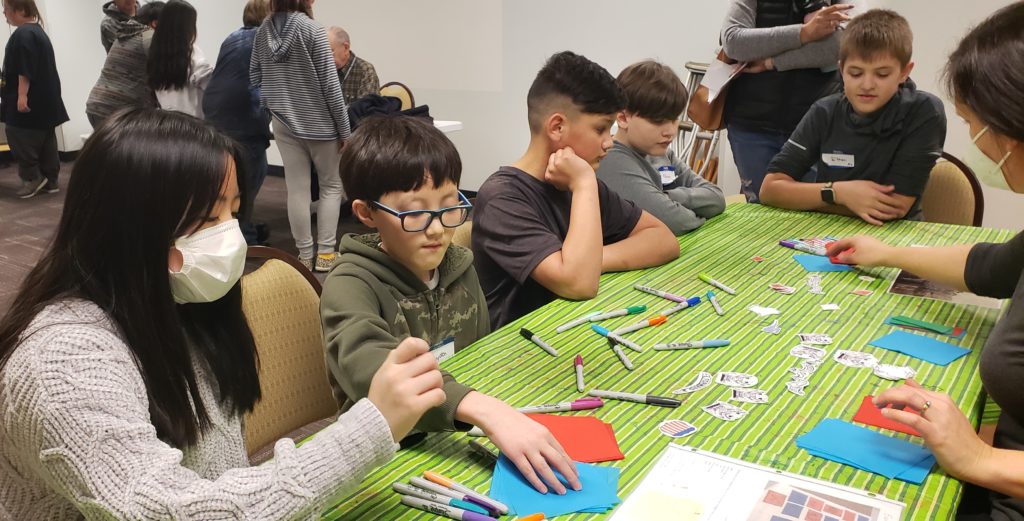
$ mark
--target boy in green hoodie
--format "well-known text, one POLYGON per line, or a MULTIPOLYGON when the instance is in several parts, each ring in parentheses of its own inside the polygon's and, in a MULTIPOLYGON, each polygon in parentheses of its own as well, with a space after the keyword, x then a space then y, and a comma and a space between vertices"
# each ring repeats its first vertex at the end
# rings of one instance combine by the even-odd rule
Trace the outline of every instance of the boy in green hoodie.
MULTIPOLYGON (((473 266, 472 251, 450 243, 456 228, 467 220, 471 204, 458 190, 462 163, 453 144, 429 123, 417 118, 400 116, 372 118, 363 122, 343 149, 340 165, 342 183, 358 219, 379 233, 343 236, 340 244, 339 259, 325 281, 321 300, 321 315, 332 387, 343 411, 368 393, 369 383, 389 352, 409 336, 425 339, 440 362, 490 332, 486 301, 473 266)), ((464 430, 477 425, 537 490, 546 493, 549 487, 561 495, 567 490, 551 470, 560 472, 574 489, 580 490, 577 472, 570 458, 546 428, 501 401, 458 383, 449 373, 442 371, 446 403, 426 413, 415 428, 424 432, 464 430)))

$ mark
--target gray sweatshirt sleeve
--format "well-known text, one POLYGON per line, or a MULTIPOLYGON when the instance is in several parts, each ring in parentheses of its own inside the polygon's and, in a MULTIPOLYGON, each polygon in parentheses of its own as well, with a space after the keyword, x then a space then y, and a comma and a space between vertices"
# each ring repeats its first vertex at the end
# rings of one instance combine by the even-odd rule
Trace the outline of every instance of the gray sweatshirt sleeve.
MULTIPOLYGON (((772 57, 776 70, 783 71, 805 68, 835 69, 837 63, 842 31, 836 31, 833 35, 818 41, 801 44, 800 39, 801 23, 769 28, 756 28, 756 0, 733 0, 726 17, 721 34, 721 39, 727 55, 731 58, 741 61, 751 61, 772 57)), ((843 2, 855 5, 850 12, 851 16, 863 11, 865 0, 847 0, 843 2)))
POLYGON ((601 161, 597 175, 611 189, 623 198, 633 201, 637 206, 653 215, 664 223, 678 236, 697 228, 705 222, 705 218, 698 215, 684 204, 674 200, 657 186, 648 174, 635 158, 613 150, 601 161))
MULTIPOLYGON (((389 460, 397 448, 385 418, 371 402, 362 399, 335 422, 299 448, 287 438, 276 442, 274 460, 261 466, 229 469, 214 479, 205 479, 182 464, 183 452, 160 440, 151 422, 145 386, 127 347, 112 333, 73 324, 57 334, 36 333, 42 337, 31 350, 21 346, 5 368, 3 378, 5 444, 22 454, 31 473, 39 478, 89 520, 124 519, 186 519, 195 520, 236 519, 269 520, 316 518, 325 502, 355 488, 368 472, 389 460)), ((203 450, 228 450, 218 446, 203 450)))
POLYGON ((674 151, 668 150, 668 158, 673 164, 677 173, 677 180, 683 185, 665 192, 672 200, 692 210, 696 215, 705 219, 719 215, 725 210, 726 204, 724 194, 720 187, 698 175, 683 161, 675 156, 674 151))

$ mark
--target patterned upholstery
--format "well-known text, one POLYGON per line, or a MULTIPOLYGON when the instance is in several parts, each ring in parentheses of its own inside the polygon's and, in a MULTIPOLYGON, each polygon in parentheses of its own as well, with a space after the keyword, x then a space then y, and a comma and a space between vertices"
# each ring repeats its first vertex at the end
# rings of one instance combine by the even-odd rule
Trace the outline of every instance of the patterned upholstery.
POLYGON ((319 296, 298 271, 280 260, 270 259, 256 270, 242 277, 242 306, 251 328, 259 357, 262 398, 245 418, 245 439, 251 457, 267 444, 272 444, 292 431, 312 422, 336 415, 338 409, 328 382, 319 312, 319 296))
POLYGON ((415 106, 413 94, 409 88, 400 82, 389 82, 380 87, 380 96, 386 96, 395 97, 400 99, 402 103, 401 110, 406 110, 414 107, 415 106))
POLYGON ((931 171, 929 180, 921 199, 922 221, 973 226, 980 226, 982 222, 984 203, 980 185, 971 170, 953 156, 943 152, 943 158, 938 161, 931 171))

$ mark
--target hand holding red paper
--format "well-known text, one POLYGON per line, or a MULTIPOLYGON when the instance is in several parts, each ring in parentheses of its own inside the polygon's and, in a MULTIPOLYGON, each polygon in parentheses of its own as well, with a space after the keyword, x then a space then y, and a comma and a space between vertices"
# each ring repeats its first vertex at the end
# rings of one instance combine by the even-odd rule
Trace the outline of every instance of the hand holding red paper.
POLYGON ((856 265, 868 267, 877 266, 889 266, 887 260, 890 246, 872 237, 864 235, 857 236, 840 239, 827 245, 825 253, 837 263, 856 265))
POLYGON ((916 381, 909 379, 905 385, 886 390, 875 397, 874 404, 879 407, 894 406, 881 410, 882 416, 906 425, 918 431, 928 447, 934 454, 938 462, 948 473, 957 478, 972 481, 971 476, 978 476, 992 448, 980 439, 967 419, 948 395, 922 388, 916 381), (920 415, 901 410, 905 406, 918 411, 920 415))

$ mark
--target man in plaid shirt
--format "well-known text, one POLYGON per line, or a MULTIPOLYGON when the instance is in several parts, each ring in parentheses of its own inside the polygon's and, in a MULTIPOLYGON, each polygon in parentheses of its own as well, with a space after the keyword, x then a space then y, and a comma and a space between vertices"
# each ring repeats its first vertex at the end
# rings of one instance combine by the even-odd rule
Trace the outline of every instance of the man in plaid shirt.
POLYGON ((347 32, 340 27, 332 26, 327 31, 346 104, 350 104, 355 100, 370 94, 379 94, 379 80, 373 65, 363 59, 356 56, 351 50, 350 38, 347 32))

